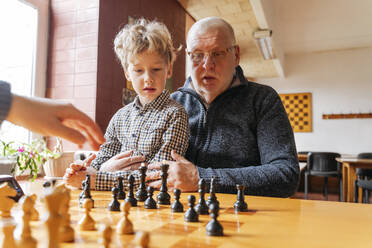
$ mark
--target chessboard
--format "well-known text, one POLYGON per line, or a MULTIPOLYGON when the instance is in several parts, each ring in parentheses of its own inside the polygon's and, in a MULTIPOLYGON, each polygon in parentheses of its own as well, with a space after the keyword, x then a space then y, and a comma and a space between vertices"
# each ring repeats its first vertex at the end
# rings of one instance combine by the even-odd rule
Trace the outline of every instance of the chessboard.
MULTIPOLYGON (((369 204, 355 204, 325 201, 319 201, 250 196, 246 196, 245 200, 248 205, 248 211, 235 213, 234 206, 238 196, 231 194, 216 194, 220 207, 218 219, 224 229, 224 235, 218 237, 206 235, 206 226, 211 218, 207 215, 200 215, 197 223, 184 222, 184 213, 171 213, 169 205, 161 205, 156 209, 145 209, 143 202, 138 202, 138 206, 130 208, 129 219, 133 222, 134 234, 120 235, 116 233, 116 226, 122 216, 123 212, 113 212, 108 210, 108 206, 112 198, 112 192, 92 191, 91 195, 94 200, 94 207, 91 211, 91 215, 96 223, 97 230, 91 231, 79 231, 78 222, 84 217, 85 209, 79 207, 78 200, 81 190, 72 190, 70 203, 71 225, 75 233, 73 242, 60 242, 58 247, 101 247, 102 234, 99 228, 105 223, 111 223, 112 233, 112 240, 109 247, 135 247, 134 243, 137 233, 144 231, 149 233, 150 241, 148 247, 157 247, 162 248, 173 247, 177 248, 188 247, 210 247, 223 248, 246 247, 283 247, 292 248, 335 247, 339 248, 354 247, 368 247, 372 230, 370 223, 372 222, 371 208, 369 204)), ((33 187, 31 191, 24 188, 25 194, 36 193, 38 197, 36 207, 40 215, 40 220, 31 222, 32 235, 37 241, 37 247, 47 247, 48 232, 44 222, 48 214, 42 197, 44 189, 40 186, 40 190, 35 186, 43 183, 37 181, 32 183, 33 187)), ((17 224, 16 234, 23 212, 19 202, 12 209, 11 216, 17 224)), ((186 211, 188 195, 195 195, 198 201, 198 193, 182 193, 180 200, 186 211)), ((4 233, 0 233, 0 244, 3 244, 4 233)), ((5 204, 2 200, 0 208, 5 204)), ((154 196, 160 193, 156 191, 154 196)), ((209 194, 204 197, 208 198, 209 194)))
POLYGON ((295 93, 293 94, 279 94, 284 106, 293 130, 295 132, 312 132, 312 109, 311 111, 312 104, 311 93, 295 93))
MULTIPOLYGON (((206 235, 206 226, 211 219, 209 215, 199 215, 199 222, 185 222, 184 215, 188 207, 188 201, 189 193, 182 193, 179 201, 183 204, 184 212, 178 213, 172 213, 170 205, 157 205, 157 209, 144 209, 144 202, 137 202, 138 206, 130 208, 129 219, 133 222, 134 234, 130 234, 120 235, 116 233, 116 227, 119 221, 123 217, 123 212, 119 212, 109 211, 108 207, 112 199, 112 192, 106 191, 92 191, 91 195, 94 202, 94 208, 91 209, 90 214, 96 224, 96 230, 92 231, 83 231, 79 230, 78 224, 85 214, 85 209, 79 206, 79 196, 82 190, 72 190, 70 196, 71 196, 69 212, 71 216, 71 225, 75 231, 75 237, 74 242, 65 242, 59 243, 59 247, 103 247, 101 243, 103 240, 101 231, 103 224, 109 224, 113 230, 112 240, 109 247, 135 247, 134 240, 137 232, 148 232, 150 235, 150 242, 148 247, 233 247, 235 242, 245 236, 250 236, 245 231, 250 229, 241 228, 243 224, 249 221, 249 216, 255 212, 250 211, 237 214, 234 210, 234 204, 237 199, 237 195, 221 194, 215 194, 219 197, 220 207, 218 219, 224 230, 224 236, 220 237, 215 237, 206 235)), ((32 235, 37 241, 37 247, 47 247, 48 230, 43 220, 47 219, 48 211, 42 197, 36 201, 35 209, 39 211, 40 220, 31 222, 31 229, 32 235)), ((19 228, 23 213, 21 206, 18 202, 12 209, 12 217, 17 224, 17 228, 14 233, 16 238, 20 231, 19 228)), ((197 203, 198 197, 198 193, 194 193, 195 198, 197 203)), ((159 193, 157 190, 154 194, 154 200, 159 193)), ((172 192, 169 192, 173 202, 174 198, 172 192)), ((41 189, 38 195, 42 196, 41 192, 46 189, 41 189)), ((206 200, 209 194, 205 194, 206 200)))

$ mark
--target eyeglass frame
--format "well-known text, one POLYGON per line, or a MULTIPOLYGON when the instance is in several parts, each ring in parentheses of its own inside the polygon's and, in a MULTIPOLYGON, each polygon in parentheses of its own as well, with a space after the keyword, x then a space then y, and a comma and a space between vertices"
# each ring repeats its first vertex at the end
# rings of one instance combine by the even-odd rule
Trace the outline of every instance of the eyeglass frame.
POLYGON ((222 59, 234 48, 236 49, 237 45, 233 45, 231 46, 226 48, 222 50, 217 51, 201 52, 197 52, 204 55, 203 56, 200 60, 201 61, 196 61, 192 59, 192 55, 196 53, 194 52, 188 51, 186 47, 185 51, 190 58, 190 59, 194 64, 198 65, 203 61, 204 61, 206 57, 206 53, 215 63, 217 57, 213 56, 213 53, 219 53, 226 52, 222 59))

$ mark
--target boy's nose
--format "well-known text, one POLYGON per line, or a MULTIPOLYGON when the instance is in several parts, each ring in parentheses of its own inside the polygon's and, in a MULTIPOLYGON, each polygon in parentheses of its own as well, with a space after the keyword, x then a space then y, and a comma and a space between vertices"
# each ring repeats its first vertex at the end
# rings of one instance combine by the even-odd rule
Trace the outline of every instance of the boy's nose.
POLYGON ((153 79, 149 73, 146 73, 145 78, 145 83, 151 83, 149 84, 153 83, 153 79))

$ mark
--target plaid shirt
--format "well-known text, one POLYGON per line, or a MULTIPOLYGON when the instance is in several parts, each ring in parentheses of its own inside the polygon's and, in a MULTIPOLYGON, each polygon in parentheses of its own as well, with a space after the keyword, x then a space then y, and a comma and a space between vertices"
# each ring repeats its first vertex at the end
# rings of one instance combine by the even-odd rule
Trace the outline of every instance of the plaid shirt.
POLYGON ((135 187, 139 185, 140 175, 139 171, 103 172, 98 171, 102 164, 117 154, 126 151, 133 150, 133 156, 143 155, 148 163, 166 160, 172 160, 171 155, 171 150, 175 150, 179 154, 183 156, 186 152, 189 140, 188 116, 184 108, 174 100, 170 99, 170 93, 166 89, 156 99, 149 103, 141 106, 138 95, 133 102, 120 109, 112 118, 107 128, 105 136, 106 142, 101 146, 96 158, 92 163, 91 166, 98 170, 96 178, 96 190, 110 190, 115 184, 118 176, 124 176, 124 186, 129 175, 133 174, 135 178, 135 187))

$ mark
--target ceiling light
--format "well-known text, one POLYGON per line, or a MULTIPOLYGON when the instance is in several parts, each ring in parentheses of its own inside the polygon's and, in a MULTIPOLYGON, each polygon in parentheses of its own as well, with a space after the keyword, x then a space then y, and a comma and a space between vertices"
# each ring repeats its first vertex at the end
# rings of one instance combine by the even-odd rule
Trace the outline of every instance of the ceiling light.
POLYGON ((255 32, 254 31, 253 36, 255 41, 262 55, 265 60, 275 59, 275 54, 273 50, 271 37, 272 35, 272 30, 259 30, 255 32))

